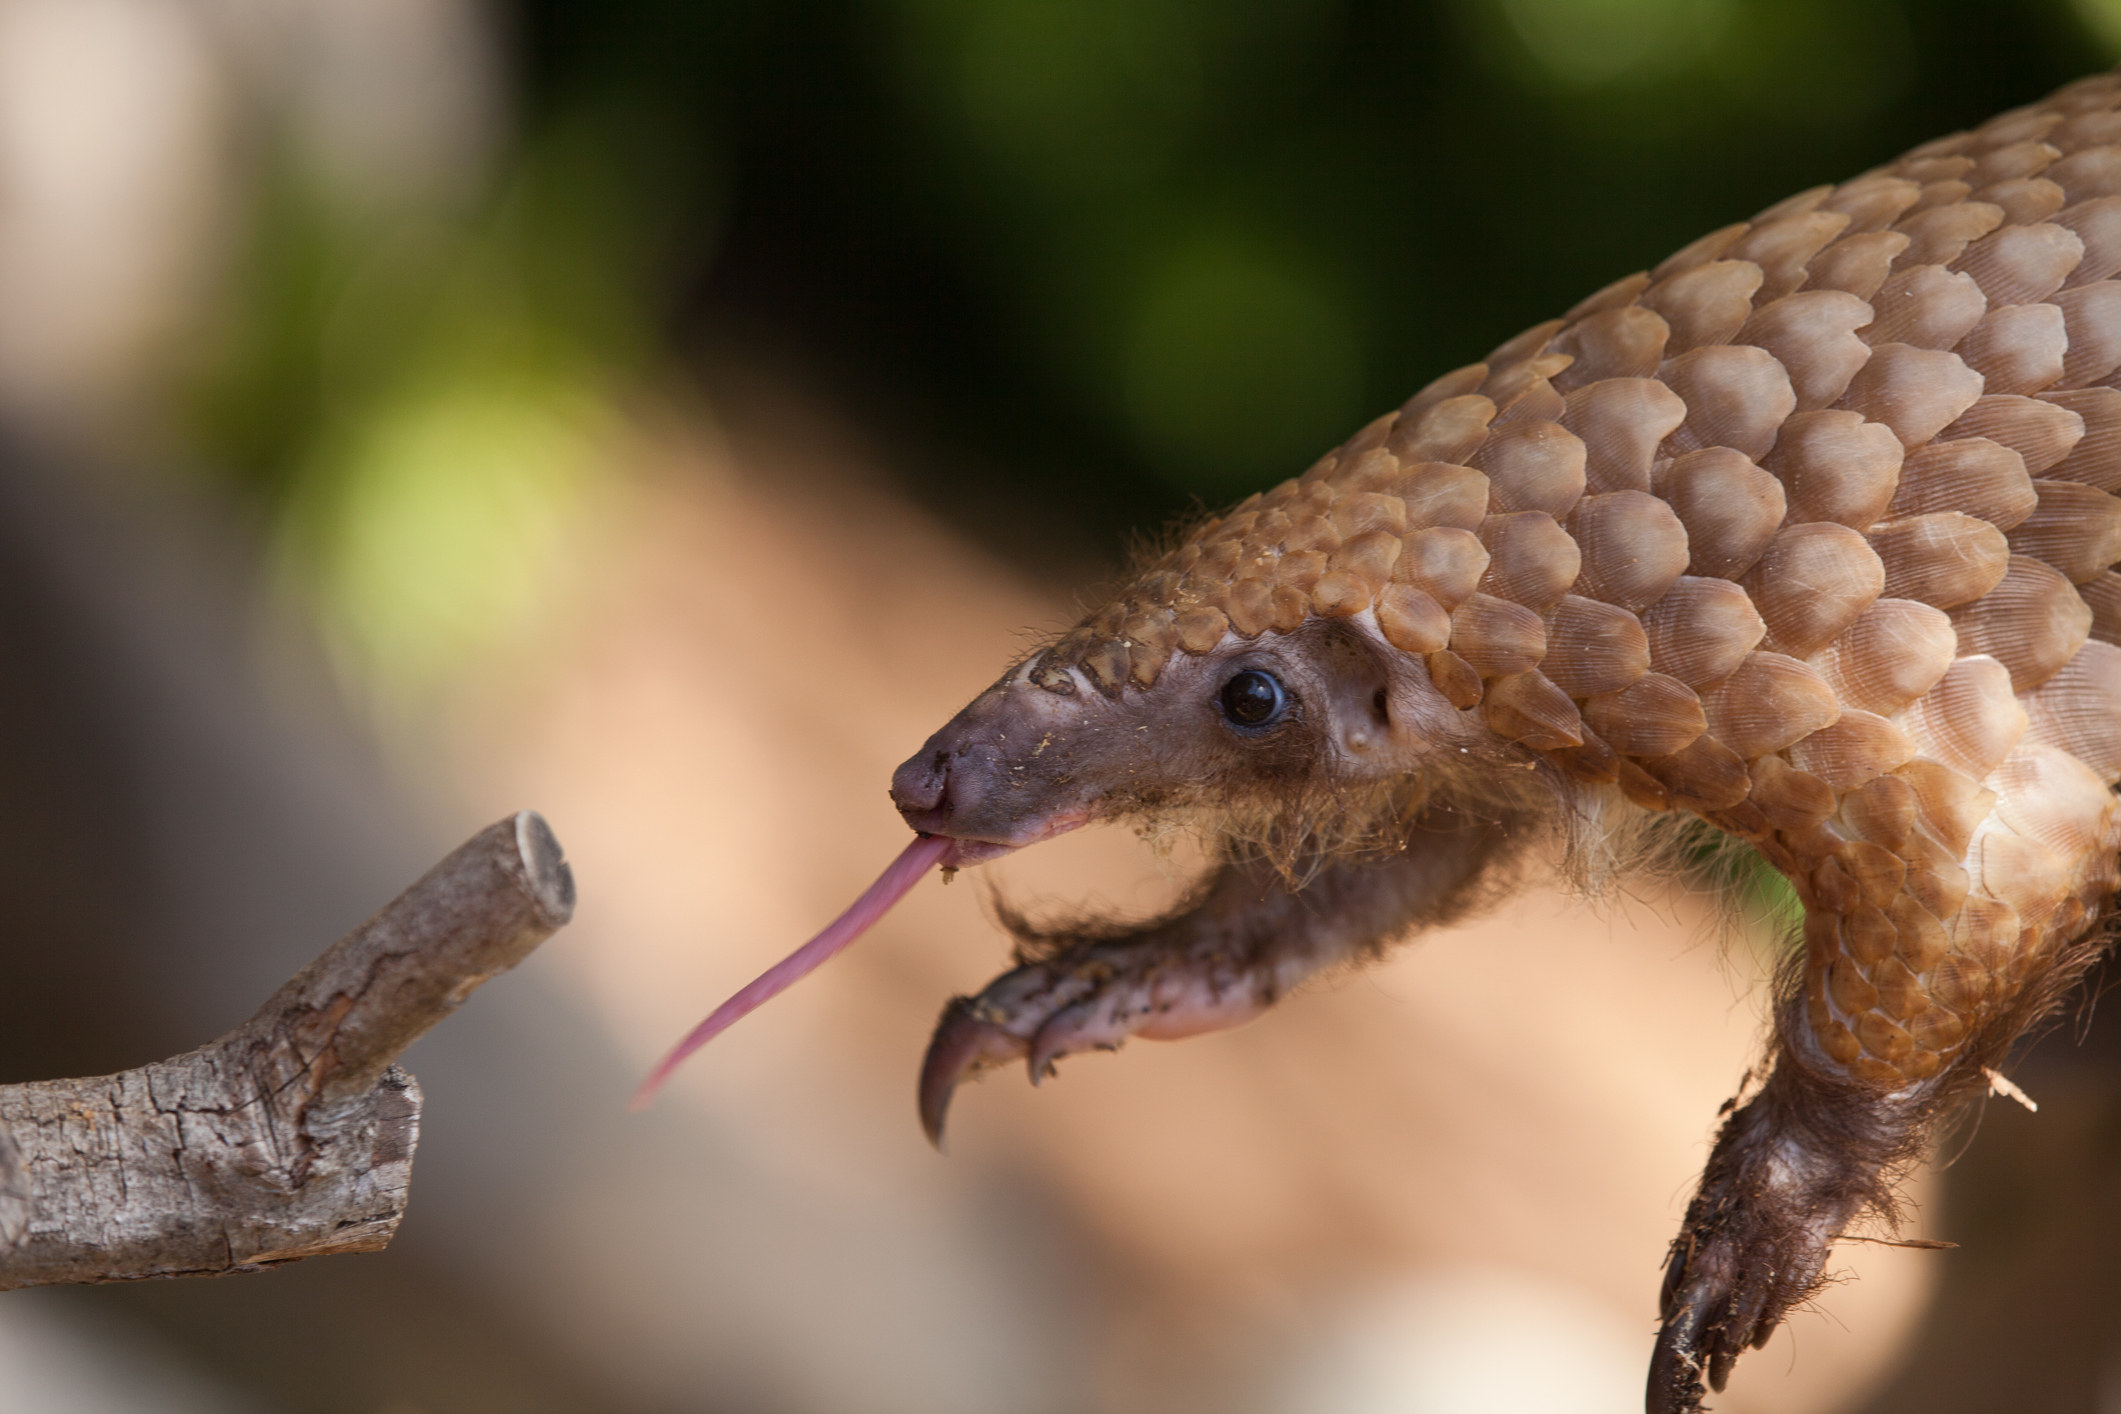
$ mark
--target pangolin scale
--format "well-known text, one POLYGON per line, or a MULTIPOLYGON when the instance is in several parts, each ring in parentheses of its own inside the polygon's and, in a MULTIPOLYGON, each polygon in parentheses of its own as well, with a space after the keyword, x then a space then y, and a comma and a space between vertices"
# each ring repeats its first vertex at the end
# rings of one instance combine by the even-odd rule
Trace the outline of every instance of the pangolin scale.
POLYGON ((1891 1184, 1945 1110, 1971 1092, 2095 957, 2121 851, 2121 363, 2121 76, 2104 75, 1719 230, 1436 381, 1295 478, 1199 525, 1074 629, 1014 667, 899 769, 893 798, 946 863, 974 863, 1093 819, 1196 817, 1218 838, 1219 868, 1178 913, 1140 926, 1029 930, 1015 970, 946 1010, 922 1076, 922 1114, 933 1136, 960 1076, 1006 1059, 1027 1058, 1035 1080, 1067 1052, 1227 1025, 1257 1013, 1304 978, 1477 903, 1479 881, 1560 815, 1620 834, 1631 815, 1695 816, 1751 847, 1788 878, 1804 908, 1803 943, 1781 981, 1766 1076, 1732 1109, 1669 1258, 1648 1402, 1654 1414, 1691 1409, 1817 1285, 1832 1243, 1865 1212, 1891 1214, 1891 1184))

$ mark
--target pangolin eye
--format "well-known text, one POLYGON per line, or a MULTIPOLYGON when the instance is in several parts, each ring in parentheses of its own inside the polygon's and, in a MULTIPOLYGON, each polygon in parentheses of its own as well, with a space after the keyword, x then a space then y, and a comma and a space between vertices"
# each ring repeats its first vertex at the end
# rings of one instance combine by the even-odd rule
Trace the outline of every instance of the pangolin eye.
POLYGON ((1219 698, 1222 711, 1231 723, 1240 727, 1255 729, 1271 725, 1286 714, 1289 703, 1288 695, 1279 680, 1268 672, 1252 669, 1235 674, 1223 686, 1219 698))

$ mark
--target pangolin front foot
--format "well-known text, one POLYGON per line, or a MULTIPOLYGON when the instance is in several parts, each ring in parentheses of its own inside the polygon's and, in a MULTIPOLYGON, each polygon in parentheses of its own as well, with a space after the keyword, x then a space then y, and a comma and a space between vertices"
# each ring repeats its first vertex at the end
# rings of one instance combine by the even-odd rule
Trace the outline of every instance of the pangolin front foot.
POLYGON ((1077 944, 1045 960, 1026 962, 996 979, 977 996, 955 998, 944 1008, 923 1063, 918 1092, 920 1118, 927 1137, 940 1148, 948 1107, 960 1080, 995 1066, 1023 1058, 1033 1084, 1054 1073, 1059 1058, 1089 1049, 1115 1050, 1132 1035, 1169 1040, 1238 1024, 1259 1014, 1276 998, 1282 981, 1272 966, 1242 966, 1229 958, 1158 945, 1153 938, 1077 944))
POLYGON ((1413 926, 1442 922, 1462 910, 1469 886, 1514 838, 1508 819, 1470 819, 1440 800, 1427 806, 1405 829, 1405 847, 1301 859, 1293 875, 1253 850, 1234 846, 1191 896, 1165 917, 1117 930, 1083 927, 1045 931, 1016 922, 1020 963, 974 996, 956 998, 944 1011, 922 1067, 918 1102, 924 1131, 939 1145, 950 1098, 963 1077, 1010 1060, 1024 1059, 1035 1084, 1064 1056, 1088 1049, 1115 1049, 1131 1036, 1170 1040, 1240 1024, 1256 1016, 1320 971, 1370 955, 1413 926))
POLYGON ((1785 1055, 1759 1094, 1729 1116, 1667 1258, 1661 1301, 1661 1327, 1650 1370, 1646 1403, 1649 1414, 1688 1414, 1702 1409, 1705 1393, 1724 1389, 1739 1355, 1766 1343, 1787 1313, 1819 1287, 1833 1244, 1865 1212, 1890 1212, 1889 1171, 1904 1154, 1912 1127, 1907 1105, 1878 1094, 1819 1080, 1785 1055))

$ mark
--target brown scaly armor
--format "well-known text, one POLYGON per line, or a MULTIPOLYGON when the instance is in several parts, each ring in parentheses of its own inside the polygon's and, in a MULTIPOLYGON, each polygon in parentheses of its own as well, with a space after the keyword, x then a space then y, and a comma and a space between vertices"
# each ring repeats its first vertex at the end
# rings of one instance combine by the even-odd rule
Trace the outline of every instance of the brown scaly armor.
POLYGON ((1442 695, 1583 782, 1615 784, 1643 808, 1692 811, 1751 843, 1790 878, 1807 910, 1806 1022, 1826 1068, 1894 1088, 1934 1076, 2017 987, 2075 936, 2117 883, 2114 785, 2121 768, 2121 483, 2121 192, 2121 84, 2104 75, 1837 187, 1818 187, 1707 237, 1437 381, 1302 475, 1209 522, 1044 656, 1032 679, 1057 685, 1077 665, 1105 692, 1152 684, 1171 656, 1328 617, 1370 615, 1389 644, 1421 658, 1442 695))
POLYGON ((1393 847, 1377 855, 1268 860, 1256 843, 1227 838, 1218 872, 1177 915, 1132 929, 1031 934, 1015 971, 947 1010, 923 1075, 923 1115, 933 1135, 961 1075, 1018 1056, 1038 1078, 1061 1054, 1243 1020, 1315 972, 1471 906, 1475 882, 1528 833, 1538 811, 1499 785, 1483 810, 1478 772, 1537 771, 1556 793, 1639 812, 1691 814, 1748 843, 1790 880, 1805 908, 1803 952, 1780 989, 1772 1071, 1728 1120, 1670 1259, 1650 1409, 1689 1410, 1816 1285, 1832 1242, 1866 1211, 1891 1213, 1891 1182, 1947 1107, 1966 1095, 2095 956, 2094 929, 2116 887, 2121 733, 2121 374, 2121 78, 2107 74, 1722 229, 1440 379, 1293 480, 1206 522, 1075 629, 1010 672, 900 769, 893 793, 931 860, 970 864, 1085 822, 1372 792, 1393 847), (1455 788, 1433 797, 1391 785, 1447 775, 1455 788))

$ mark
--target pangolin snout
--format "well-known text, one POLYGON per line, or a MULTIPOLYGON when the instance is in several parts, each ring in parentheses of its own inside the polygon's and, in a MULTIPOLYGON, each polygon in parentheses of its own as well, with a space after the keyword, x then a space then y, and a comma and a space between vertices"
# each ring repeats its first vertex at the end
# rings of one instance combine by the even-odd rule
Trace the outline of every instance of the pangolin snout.
POLYGON ((894 772, 889 794, 908 825, 922 833, 972 839, 1004 838, 1013 832, 1004 813, 992 809, 995 784, 1004 769, 992 744, 976 741, 943 742, 952 730, 947 727, 894 772))
POLYGON ((889 788, 893 805, 918 829, 923 828, 918 821, 937 812, 947 797, 949 785, 949 764, 945 753, 924 749, 899 766, 894 773, 889 788))
MULTIPOLYGON (((946 836, 963 842, 1018 848, 1074 827, 1087 817, 1087 785, 1062 764, 1071 754, 1062 743, 1069 734, 1061 704, 1048 693, 1004 688, 987 692, 946 724, 893 773, 890 798, 909 826, 920 833, 946 836)), ((965 853, 963 863, 995 852, 965 853)))

